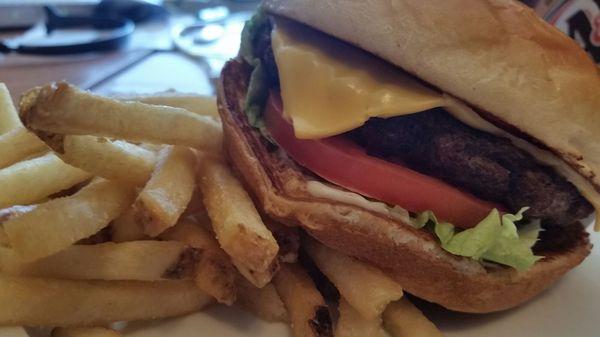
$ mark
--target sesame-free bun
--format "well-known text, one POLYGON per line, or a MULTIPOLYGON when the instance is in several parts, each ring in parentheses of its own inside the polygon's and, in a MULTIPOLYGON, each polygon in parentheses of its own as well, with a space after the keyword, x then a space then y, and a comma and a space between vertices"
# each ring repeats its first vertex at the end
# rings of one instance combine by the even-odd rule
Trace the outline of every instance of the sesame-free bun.
POLYGON ((307 193, 307 181, 318 179, 305 171, 265 139, 249 124, 244 111, 250 68, 243 61, 231 60, 223 69, 218 89, 218 108, 223 123, 224 141, 229 159, 257 201, 259 208, 269 216, 287 225, 300 226, 322 243, 341 252, 371 263, 392 275, 409 293, 456 311, 480 313, 503 310, 519 305, 543 291, 568 271, 578 265, 589 253, 591 247, 583 227, 576 236, 571 234, 572 242, 569 249, 551 252, 540 252, 547 257, 538 262, 528 271, 519 273, 512 269, 499 266, 488 268, 476 261, 452 255, 443 250, 434 236, 425 230, 420 230, 387 216, 372 212, 364 208, 324 199, 316 198, 307 193))
POLYGON ((377 55, 480 110, 493 122, 520 135, 535 140, 555 153, 593 183, 598 190, 600 186, 600 75, 590 57, 571 39, 535 15, 534 11, 514 0, 375 0, 352 1, 340 0, 264 0, 264 6, 269 12, 301 22, 377 55))

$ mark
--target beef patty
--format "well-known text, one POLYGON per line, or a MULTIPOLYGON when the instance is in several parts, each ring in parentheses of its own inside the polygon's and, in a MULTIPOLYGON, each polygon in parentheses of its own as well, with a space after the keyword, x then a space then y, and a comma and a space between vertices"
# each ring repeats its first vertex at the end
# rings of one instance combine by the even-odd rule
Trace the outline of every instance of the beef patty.
POLYGON ((568 225, 589 215, 593 210, 592 206, 581 196, 575 187, 551 168, 540 164, 530 155, 516 147, 507 139, 492 135, 467 126, 453 117, 442 108, 438 108, 414 114, 386 119, 372 118, 363 126, 349 133, 350 137, 367 149, 370 154, 394 162, 400 163, 415 170, 440 179, 472 193, 480 198, 504 204, 514 213, 522 207, 529 206, 528 217, 542 219, 546 223, 568 225))
MULTIPOLYGON (((386 119, 372 118, 363 126, 349 133, 350 137, 367 149, 368 153, 386 160, 399 163, 422 173, 436 177, 464 190, 468 191, 481 198, 503 204, 514 212, 525 206, 531 207, 525 215, 529 218, 542 219, 544 227, 570 225, 592 213, 593 208, 579 193, 575 187, 551 168, 537 163, 532 156, 516 147, 507 139, 486 133, 470 127, 454 118, 442 108, 438 108, 414 114, 386 119)), ((271 27, 267 27, 263 33, 259 35, 255 44, 272 86, 277 88, 279 84, 277 67, 271 45, 271 27)))

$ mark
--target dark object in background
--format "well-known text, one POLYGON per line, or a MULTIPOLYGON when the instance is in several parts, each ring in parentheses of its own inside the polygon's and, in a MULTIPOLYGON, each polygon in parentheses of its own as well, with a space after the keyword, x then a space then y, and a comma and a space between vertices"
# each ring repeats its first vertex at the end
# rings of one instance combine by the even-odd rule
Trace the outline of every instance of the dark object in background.
POLYGON ((155 20, 165 19, 168 15, 166 9, 161 6, 152 4, 144 1, 130 0, 104 0, 94 8, 94 17, 125 18, 132 20, 134 23, 138 23, 155 20))
POLYGON ((579 43, 582 48, 586 50, 596 63, 600 64, 600 0, 522 0, 520 1, 534 8, 537 14, 562 31, 570 37, 579 43))
POLYGON ((49 39, 40 43, 39 39, 30 43, 21 41, 16 43, 0 41, 0 53, 8 53, 13 52, 25 54, 50 55, 78 54, 82 53, 117 50, 123 48, 136 28, 134 22, 143 22, 162 19, 168 17, 168 12, 162 7, 142 1, 130 0, 104 0, 95 7, 91 15, 74 15, 69 16, 61 15, 55 8, 48 6, 44 7, 46 15, 45 27, 47 35, 59 29, 63 29, 87 27, 92 30, 102 31, 102 34, 86 39, 74 38, 66 42, 61 38, 59 43, 49 39))
MULTIPOLYGON (((581 9, 576 12, 566 20, 568 27, 568 35, 580 43, 583 47, 593 58, 596 63, 600 63, 600 14, 596 13, 596 17, 592 17, 585 10, 581 9)), ((595 0, 596 4, 600 10, 600 0, 595 0)))
POLYGON ((531 7, 533 7, 540 1, 538 0, 522 0, 520 1, 531 7))
POLYGON ((0 53, 8 53, 13 52, 25 54, 46 55, 52 55, 75 54, 91 52, 116 50, 122 48, 128 41, 135 28, 134 23, 130 20, 125 18, 121 18, 74 16, 61 16, 53 7, 45 6, 46 18, 45 26, 47 35, 58 29, 81 27, 90 27, 95 30, 105 30, 109 32, 101 37, 96 37, 86 41, 78 41, 71 43, 47 44, 35 44, 19 43, 18 45, 0 41, 0 53))

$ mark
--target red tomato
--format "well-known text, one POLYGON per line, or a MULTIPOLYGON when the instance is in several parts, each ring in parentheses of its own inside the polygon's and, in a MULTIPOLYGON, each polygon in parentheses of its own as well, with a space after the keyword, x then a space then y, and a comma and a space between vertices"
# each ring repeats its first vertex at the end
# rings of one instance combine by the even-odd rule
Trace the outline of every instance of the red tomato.
POLYGON ((453 187, 438 179, 422 174, 400 165, 367 155, 364 149, 342 135, 316 140, 303 140, 295 137, 292 125, 283 118, 281 96, 271 92, 264 116, 266 127, 273 139, 298 163, 328 181, 365 196, 407 209, 412 212, 433 211, 439 219, 450 222, 458 227, 467 228, 473 227, 486 217, 493 208, 502 209, 500 205, 479 199, 471 194, 453 187))

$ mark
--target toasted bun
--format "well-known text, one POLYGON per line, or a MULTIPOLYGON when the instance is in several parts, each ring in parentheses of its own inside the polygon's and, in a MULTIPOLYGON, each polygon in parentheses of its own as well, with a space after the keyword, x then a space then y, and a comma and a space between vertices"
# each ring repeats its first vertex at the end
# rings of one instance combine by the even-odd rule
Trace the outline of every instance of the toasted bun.
POLYGON ((269 11, 298 21, 353 44, 381 57, 477 108, 489 118, 508 130, 534 139, 553 151, 587 178, 599 189, 600 182, 600 77, 595 65, 585 52, 571 39, 536 16, 532 10, 513 0, 453 0, 435 1, 413 0, 374 0, 354 1, 332 0, 265 0, 264 4, 269 11))
POLYGON ((453 310, 480 313, 496 311, 517 306, 543 291, 569 270, 579 264, 589 253, 591 247, 584 229, 574 238, 569 250, 550 253, 527 272, 519 273, 511 269, 499 267, 487 269, 476 261, 451 255, 441 249, 437 240, 432 234, 362 208, 313 197, 306 192, 307 181, 316 179, 301 169, 283 153, 271 145, 249 124, 243 111, 250 71, 249 66, 240 61, 229 61, 223 70, 218 90, 218 108, 222 119, 225 136, 225 144, 230 160, 253 194, 266 214, 290 226, 301 226, 314 237, 326 245, 341 252, 372 263, 389 273, 410 293, 453 310))

